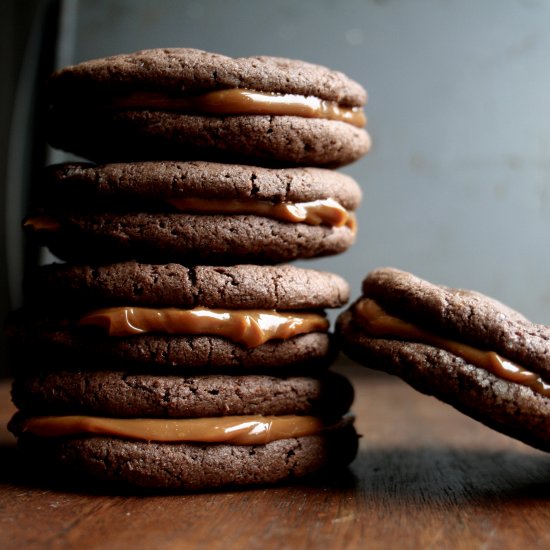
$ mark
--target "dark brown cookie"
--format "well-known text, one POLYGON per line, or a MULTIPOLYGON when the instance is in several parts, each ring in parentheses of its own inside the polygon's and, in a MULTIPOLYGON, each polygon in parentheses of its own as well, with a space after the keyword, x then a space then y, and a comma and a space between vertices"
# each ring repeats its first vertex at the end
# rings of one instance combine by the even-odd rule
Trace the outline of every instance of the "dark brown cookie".
POLYGON ((77 262, 94 261, 121 261, 134 259, 147 262, 212 263, 220 264, 247 263, 269 264, 336 254, 346 251, 353 243, 356 237, 353 228, 345 226, 338 227, 312 226, 301 223, 287 223, 255 216, 192 215, 182 214, 110 214, 69 215, 59 217, 60 227, 53 231, 35 230, 35 235, 40 243, 48 246, 55 255, 64 260, 77 262))
POLYGON ((350 177, 342 173, 320 168, 284 168, 276 169, 245 165, 195 161, 189 162, 159 162, 116 163, 97 165, 86 163, 67 163, 49 166, 44 172, 44 180, 37 191, 43 190, 42 201, 47 204, 49 210, 64 210, 60 205, 69 204, 72 210, 89 207, 90 203, 99 203, 99 211, 109 209, 109 204, 116 204, 117 210, 129 210, 128 205, 140 204, 142 208, 151 208, 151 203, 156 201, 166 209, 169 200, 192 197, 208 199, 216 199, 266 201, 276 204, 289 202, 293 203, 333 199, 345 208, 352 211, 356 209, 361 198, 361 191, 357 183, 350 177))
MULTIPOLYGON (((201 266, 189 268, 177 264, 153 265, 130 262, 103 266, 52 265, 39 269, 37 277, 26 286, 34 289, 28 296, 28 305, 10 316, 7 327, 15 346, 22 350, 19 355, 53 353, 59 359, 85 361, 91 369, 105 368, 105 363, 122 362, 126 370, 161 369, 177 370, 202 369, 258 369, 319 366, 327 366, 335 354, 327 332, 328 324, 319 310, 325 307, 339 307, 348 300, 348 287, 345 281, 336 275, 285 265, 273 266, 240 265, 223 267, 201 266), (238 337, 231 339, 226 331, 199 333, 158 329, 141 333, 133 331, 111 335, 99 326, 82 325, 80 321, 87 315, 104 307, 113 307, 123 315, 127 308, 147 307, 155 316, 173 308, 188 310, 203 308, 229 314, 227 321, 240 334, 240 320, 231 318, 241 313, 255 315, 259 312, 296 316, 314 320, 314 324, 303 332, 298 325, 296 332, 262 341, 249 342, 238 337)), ((23 357, 22 364, 32 364, 34 358, 23 357)))
POLYGON ((519 313, 480 293, 455 289, 434 285, 407 273, 392 269, 381 269, 371 273, 363 282, 363 297, 338 319, 337 330, 343 350, 360 363, 398 375, 420 391, 433 395, 493 428, 544 450, 550 450, 550 438, 547 427, 550 416, 550 394, 547 383, 550 366, 550 328, 530 322, 519 313), (390 316, 404 321, 396 333, 393 320, 390 328, 386 325, 387 317, 376 318, 380 313, 374 303, 390 316))
POLYGON ((162 376, 147 374, 133 375, 118 371, 58 371, 50 373, 39 373, 21 374, 15 379, 12 391, 13 402, 25 415, 89 415, 123 418, 129 417, 166 418, 192 418, 243 415, 287 415, 292 414, 320 416, 327 418, 339 418, 349 410, 353 400, 353 388, 347 379, 335 373, 312 377, 297 376, 279 377, 264 375, 224 375, 162 376))
POLYGON ((324 470, 334 475, 334 468, 343 468, 352 461, 357 452, 358 438, 352 426, 347 426, 323 434, 278 440, 262 445, 247 446, 239 445, 143 442, 101 437, 39 438, 24 433, 19 439, 19 447, 23 455, 34 461, 36 455, 41 457, 40 463, 47 474, 51 474, 50 467, 62 469, 64 478, 71 472, 79 477, 146 488, 196 491, 227 486, 244 486, 290 482, 324 470))
POLYGON ((360 110, 366 101, 366 93, 360 85, 336 71, 299 61, 266 57, 232 59, 227 57, 191 49, 170 49, 145 51, 96 60, 66 68, 53 75, 49 83, 50 111, 50 140, 53 145, 95 160, 125 160, 183 158, 219 159, 260 164, 337 166, 354 161, 368 151, 371 141, 360 120, 350 124, 350 118, 340 114, 360 110), (209 92, 229 91, 249 91, 267 101, 266 105, 250 110, 250 103, 257 104, 255 99, 238 100, 239 108, 227 107, 228 99, 220 99, 213 110, 202 101, 197 106, 195 98, 209 92), (281 99, 297 101, 306 108, 297 112, 281 107, 281 99), (312 103, 325 102, 325 107, 309 109, 312 103), (325 119, 327 110, 335 114, 325 119))
POLYGON ((31 218, 25 225, 29 232, 63 259, 74 261, 118 261, 132 259, 157 262, 212 263, 275 263, 342 252, 352 244, 355 234, 354 210, 358 206, 361 194, 358 185, 349 177, 322 169, 289 169, 275 170, 256 167, 198 162, 189 163, 147 162, 114 164, 97 166, 71 164, 54 167, 47 172, 43 195, 45 215, 31 218))
POLYGON ((311 369, 324 369, 332 362, 337 351, 329 335, 324 332, 314 332, 295 336, 285 340, 272 340, 256 347, 248 348, 222 337, 150 334, 141 334, 125 337, 111 337, 100 331, 77 326, 74 321, 38 316, 27 310, 22 310, 9 318, 8 332, 14 346, 19 349, 18 360, 19 368, 35 367, 42 364, 45 370, 53 366, 44 361, 43 357, 54 356, 56 363, 83 365, 87 369, 101 369, 109 366, 115 370, 122 367, 127 371, 170 372, 186 372, 198 369, 230 371, 243 369, 248 372, 256 372, 274 369, 284 370, 288 368, 311 369))
POLYGON ((343 122, 287 116, 243 116, 211 117, 184 115, 171 112, 127 111, 115 115, 102 113, 84 113, 76 116, 71 112, 58 113, 50 122, 49 140, 51 145, 97 162, 108 162, 175 159, 197 159, 255 164, 270 166, 318 166, 334 168, 354 162, 367 153, 371 146, 371 139, 365 130, 343 122))
POLYGON ((350 106, 362 106, 366 100, 365 91, 360 85, 339 72, 298 60, 261 56, 235 59, 218 54, 187 48, 145 50, 88 61, 61 70, 54 74, 49 84, 52 100, 58 97, 71 102, 76 96, 89 95, 96 96, 102 92, 122 94, 137 91, 163 90, 169 92, 195 94, 213 89, 253 89, 264 92, 275 92, 318 97, 350 106))
POLYGON ((429 283, 411 274, 393 269, 380 269, 371 273, 363 282, 363 294, 372 298, 387 311, 451 338, 492 350, 541 374, 550 374, 550 332, 547 326, 537 325, 527 320, 523 315, 498 301, 475 291, 450 288, 429 283))
POLYGON ((195 266, 187 267, 180 264, 146 264, 134 262, 124 262, 105 265, 52 264, 40 267, 27 282, 27 301, 31 304, 53 304, 63 308, 74 307, 77 303, 79 309, 124 305, 159 306, 189 308, 201 306, 211 308, 248 309, 253 308, 287 310, 334 308, 343 306, 349 300, 349 285, 338 275, 286 264, 274 266, 244 265, 222 266, 195 266))

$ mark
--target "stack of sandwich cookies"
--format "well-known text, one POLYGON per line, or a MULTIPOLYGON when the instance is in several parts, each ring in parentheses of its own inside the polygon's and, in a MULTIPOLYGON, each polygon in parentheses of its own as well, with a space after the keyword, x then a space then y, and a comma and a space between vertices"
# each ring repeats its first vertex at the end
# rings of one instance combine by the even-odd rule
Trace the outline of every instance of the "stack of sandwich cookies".
POLYGON ((355 455, 358 441, 348 411, 353 399, 353 388, 345 378, 325 370, 333 354, 322 309, 344 304, 349 296, 346 283, 336 275, 284 265, 278 266, 240 265, 219 267, 205 266, 185 267, 179 264, 153 265, 130 262, 94 267, 67 264, 43 266, 31 283, 34 308, 20 312, 21 323, 11 322, 21 349, 38 348, 42 357, 55 358, 58 364, 54 371, 44 371, 44 362, 34 361, 32 350, 27 358, 30 365, 16 377, 11 395, 20 412, 11 422, 11 429, 19 435, 20 448, 30 456, 36 455, 95 478, 148 487, 197 489, 227 485, 269 483, 292 479, 325 467, 345 466, 355 455), (188 325, 179 321, 178 315, 199 315, 199 322, 188 325), (281 327, 286 338, 263 339, 281 327), (44 318, 44 312, 56 309, 57 316, 44 318), (151 333, 144 324, 160 322, 151 333), (108 335, 115 324, 115 334, 108 335))
POLYGON ((323 309, 342 306, 348 299, 348 286, 339 276, 277 263, 342 252, 352 244, 356 230, 353 212, 360 201, 360 189, 351 178, 320 167, 342 165, 361 156, 370 147, 361 108, 366 95, 360 86, 339 73, 300 62, 270 58, 236 60, 192 50, 158 50, 85 63, 56 73, 50 83, 52 144, 105 164, 72 163, 47 169, 41 209, 24 222, 29 233, 67 263, 41 267, 27 283, 28 306, 13 315, 8 329, 27 359, 13 385, 13 399, 20 410, 10 425, 28 456, 38 452, 55 463, 94 478, 143 486, 190 489, 279 482, 351 462, 357 450, 357 436, 349 413, 354 391, 346 379, 326 370, 335 354, 323 309), (55 369, 38 368, 37 353, 57 360, 55 369))
POLYGON ((338 318, 337 333, 343 349, 351 358, 369 367, 386 371, 399 376, 421 392, 433 395, 464 413, 497 430, 543 450, 550 451, 548 424, 550 417, 550 327, 529 322, 523 315, 499 302, 480 293, 435 285, 402 271, 387 268, 372 271, 363 282, 363 296, 338 318))

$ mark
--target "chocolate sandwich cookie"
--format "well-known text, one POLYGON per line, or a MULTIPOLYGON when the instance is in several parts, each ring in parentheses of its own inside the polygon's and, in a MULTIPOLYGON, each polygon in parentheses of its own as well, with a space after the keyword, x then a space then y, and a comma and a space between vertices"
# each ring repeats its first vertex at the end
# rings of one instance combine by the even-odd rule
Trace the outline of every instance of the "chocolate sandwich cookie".
POLYGON ((363 296, 338 318, 337 329, 343 350, 352 358, 370 367, 398 375, 419 391, 433 395, 478 420, 495 429, 546 451, 550 451, 550 434, 548 427, 550 416, 550 327, 531 323, 519 313, 495 300, 476 292, 449 288, 432 284, 407 273, 393 269, 379 269, 369 274, 363 283, 363 296))
POLYGON ((240 165, 202 162, 138 162, 101 165, 67 164, 52 167, 46 171, 41 200, 44 210, 43 214, 26 219, 25 227, 38 241, 50 247, 61 258, 73 261, 116 261, 131 259, 160 263, 171 261, 187 263, 277 263, 344 252, 353 242, 355 235, 354 211, 360 202, 361 192, 356 182, 348 176, 328 170, 311 168, 273 169, 240 165))
POLYGON ((348 411, 353 399, 353 387, 344 377, 330 373, 317 377, 230 376, 216 375, 185 377, 145 375, 130 375, 120 372, 59 372, 18 377, 13 389, 14 401, 20 409, 10 423, 10 429, 18 436, 20 449, 30 457, 40 453, 41 459, 96 479, 123 482, 138 486, 196 490, 227 485, 245 485, 286 481, 316 472, 323 467, 345 465, 354 458, 357 448, 357 437, 348 411))
POLYGON ((269 57, 233 58, 192 49, 155 49, 89 61, 63 69, 52 76, 47 87, 50 109, 49 139, 52 145, 96 161, 109 161, 181 158, 238 161, 248 163, 287 165, 338 166, 354 161, 367 152, 370 146, 370 139, 364 128, 366 121, 363 110, 367 95, 360 85, 339 72, 301 61, 269 57))
POLYGON ((325 366, 334 356, 328 333, 328 324, 323 308, 342 306, 348 299, 348 284, 336 275, 287 265, 271 266, 243 265, 220 267, 206 266, 186 267, 176 264, 154 265, 129 262, 102 266, 53 265, 42 268, 29 286, 34 289, 26 307, 13 314, 8 322, 8 332, 18 347, 33 353, 55 353, 56 359, 78 357, 78 365, 87 360, 96 369, 121 362, 125 369, 164 368, 183 370, 197 368, 283 369, 294 366, 325 366))

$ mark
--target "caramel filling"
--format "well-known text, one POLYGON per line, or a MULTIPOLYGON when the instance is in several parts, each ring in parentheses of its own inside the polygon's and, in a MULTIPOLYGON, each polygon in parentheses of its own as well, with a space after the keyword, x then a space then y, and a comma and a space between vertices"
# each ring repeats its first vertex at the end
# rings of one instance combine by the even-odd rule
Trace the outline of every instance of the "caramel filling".
POLYGON ((272 339, 287 339, 305 333, 328 330, 329 323, 324 316, 312 313, 283 313, 272 310, 226 310, 199 308, 188 310, 174 308, 115 307, 92 311, 80 319, 79 324, 97 326, 107 331, 110 336, 128 336, 151 332, 173 334, 200 335, 211 335, 220 336, 250 348, 258 346, 272 339))
POLYGON ((275 203, 267 201, 228 199, 181 198, 183 199, 169 199, 168 202, 182 212, 218 214, 248 214, 262 216, 293 223, 305 223, 311 225, 326 225, 336 227, 345 226, 354 227, 354 216, 333 199, 327 199, 296 203, 287 202, 275 203))
POLYGON ((319 418, 310 416, 272 416, 250 415, 189 419, 122 419, 85 416, 56 416, 34 417, 23 420, 20 428, 22 432, 27 432, 42 437, 56 437, 83 434, 93 434, 147 441, 180 442, 221 443, 240 445, 261 445, 277 440, 317 434, 326 427, 319 418))
MULTIPOLYGON (((333 199, 326 199, 297 203, 286 202, 274 203, 266 201, 229 199, 175 198, 166 201, 178 210, 186 213, 234 215, 254 215, 266 217, 289 223, 304 223, 310 225, 324 225, 332 227, 348 226, 354 233, 356 229, 355 216, 333 199)), ((24 227, 30 227, 36 231, 57 231, 61 229, 61 225, 56 218, 49 216, 37 216, 25 220, 24 227)))
POLYGON ((191 114, 195 113, 217 115, 251 115, 296 116, 308 118, 320 118, 345 122, 360 128, 366 126, 366 119, 362 107, 344 107, 333 101, 328 101, 312 96, 263 92, 246 89, 228 89, 214 91, 194 96, 177 97, 162 93, 148 92, 135 93, 122 97, 111 99, 110 106, 116 109, 135 110, 139 109, 148 110, 179 111, 191 114))
POLYGON ((382 337, 393 337, 425 344, 439 348, 460 357, 469 363, 487 371, 502 379, 530 387, 534 391, 545 396, 550 396, 550 385, 543 381, 540 376, 504 358, 493 351, 482 350, 463 343, 444 338, 423 329, 417 326, 390 315, 371 299, 366 298, 358 302, 355 308, 356 318, 370 335, 382 337))
POLYGON ((47 216, 36 216, 25 220, 23 227, 29 227, 36 231, 46 231, 53 232, 61 230, 61 225, 58 220, 53 217, 47 216))

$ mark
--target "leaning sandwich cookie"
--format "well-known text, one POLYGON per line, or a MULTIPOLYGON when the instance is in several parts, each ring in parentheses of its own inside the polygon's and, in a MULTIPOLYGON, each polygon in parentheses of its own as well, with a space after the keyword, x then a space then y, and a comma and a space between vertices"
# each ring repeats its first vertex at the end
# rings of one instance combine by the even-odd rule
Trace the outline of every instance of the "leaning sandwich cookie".
POLYGON ((402 271, 388 268, 373 271, 364 280, 362 297, 340 316, 337 323, 337 332, 343 351, 359 363, 397 375, 422 392, 433 395, 468 415, 499 431, 546 451, 550 450, 550 435, 547 428, 550 415, 550 327, 531 322, 519 313, 497 301, 477 292, 449 288, 435 285, 402 271))
POLYGON ((62 259, 76 261, 136 259, 155 262, 206 263, 276 263, 341 253, 354 242, 356 229, 354 213, 361 199, 361 189, 351 177, 330 170, 314 168, 273 169, 243 165, 197 162, 141 162, 98 165, 74 163, 53 166, 45 171, 41 194, 42 212, 27 219, 24 228, 39 242, 47 246, 62 259))
POLYGON ((370 138, 364 129, 366 121, 363 111, 367 93, 360 85, 339 72, 301 61, 263 56, 233 59, 222 55, 191 49, 176 48, 148 50, 89 61, 60 70, 51 77, 48 87, 50 110, 49 138, 52 145, 95 161, 112 161, 148 159, 200 159, 280 165, 339 166, 357 160, 370 149, 370 138))

